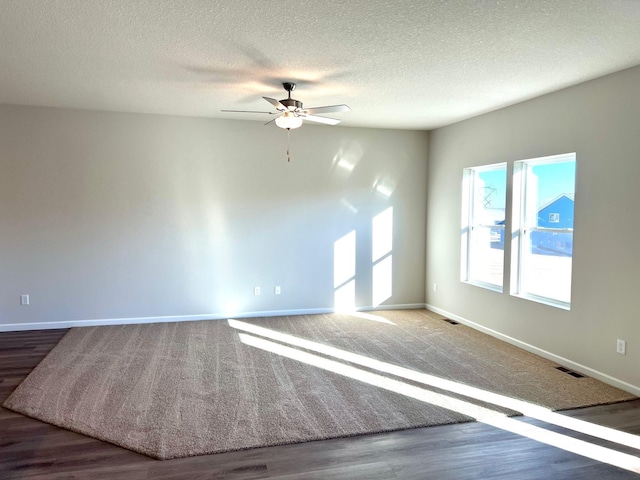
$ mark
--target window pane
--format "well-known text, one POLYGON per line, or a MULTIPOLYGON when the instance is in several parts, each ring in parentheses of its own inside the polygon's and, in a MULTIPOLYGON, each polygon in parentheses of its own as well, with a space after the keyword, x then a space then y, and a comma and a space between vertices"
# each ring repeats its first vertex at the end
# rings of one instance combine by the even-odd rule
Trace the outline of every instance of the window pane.
POLYGON ((475 227, 472 232, 470 246, 470 256, 469 275, 472 280, 486 283, 498 286, 502 286, 503 282, 503 274, 504 256, 503 252, 504 242, 504 226, 488 227, 475 227))
POLYGON ((528 242, 529 246, 524 255, 522 261, 525 275, 523 275, 523 291, 529 294, 569 303, 571 299, 571 278, 573 233, 559 233, 535 230, 529 233, 528 242))
POLYGON ((478 285, 502 291, 503 283, 505 212, 506 189, 506 163, 465 169, 463 179, 463 210, 462 215, 461 250, 462 280, 478 285))
POLYGON ((512 248, 512 294, 560 307, 569 307, 571 299, 571 280, 573 245, 575 177, 575 153, 557 156, 514 162, 514 193, 513 222, 514 242, 512 248))

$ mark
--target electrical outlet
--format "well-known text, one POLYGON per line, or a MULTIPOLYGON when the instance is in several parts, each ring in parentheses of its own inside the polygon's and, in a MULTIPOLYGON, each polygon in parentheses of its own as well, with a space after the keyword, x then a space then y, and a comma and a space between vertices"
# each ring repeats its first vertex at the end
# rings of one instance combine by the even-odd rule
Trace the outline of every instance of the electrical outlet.
POLYGON ((20 298, 20 304, 23 305, 29 305, 30 303, 30 299, 28 294, 22 294, 20 298))
POLYGON ((255 296, 259 296, 261 294, 261 290, 260 287, 254 287, 254 294, 255 296))
POLYGON ((281 287, 279 286, 275 286, 274 290, 274 294, 276 295, 280 295, 281 293, 281 287))
POLYGON ((616 353, 624 355, 625 353, 626 355, 626 341, 619 339, 617 339, 616 353))
POLYGON ((433 285, 433 292, 437 292, 437 285, 435 282, 433 285))

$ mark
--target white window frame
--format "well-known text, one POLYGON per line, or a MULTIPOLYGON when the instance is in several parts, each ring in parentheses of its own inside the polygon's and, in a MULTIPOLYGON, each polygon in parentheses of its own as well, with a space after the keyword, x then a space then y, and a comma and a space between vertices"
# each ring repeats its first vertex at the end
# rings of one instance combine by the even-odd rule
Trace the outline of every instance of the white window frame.
MULTIPOLYGON (((567 302, 554 298, 538 295, 525 291, 523 277, 526 273, 525 253, 531 248, 528 234, 533 231, 541 231, 553 233, 573 233, 574 229, 539 227, 537 223, 538 212, 537 205, 532 202, 532 198, 527 195, 528 184, 531 180, 531 169, 535 166, 556 163, 562 163, 571 161, 576 162, 576 152, 544 157, 515 161, 513 171, 511 255, 510 295, 567 310, 571 310, 571 299, 567 302)), ((570 283, 569 287, 570 291, 572 287, 570 283)))
POLYGON ((502 252, 503 258, 503 271, 502 284, 500 285, 472 278, 471 273, 471 266, 472 256, 471 249, 473 242, 473 234, 481 229, 503 229, 503 236, 506 242, 506 225, 501 225, 489 224, 477 222, 474 213, 474 199, 478 196, 477 187, 477 178, 480 173, 493 170, 500 170, 504 169, 508 179, 508 167, 506 162, 499 163, 483 166, 465 168, 463 171, 461 221, 461 255, 460 276, 462 282, 467 283, 501 293, 504 291, 504 275, 505 253, 504 248, 502 252))
POLYGON ((549 213, 549 223, 560 223, 560 214, 558 213, 549 213))

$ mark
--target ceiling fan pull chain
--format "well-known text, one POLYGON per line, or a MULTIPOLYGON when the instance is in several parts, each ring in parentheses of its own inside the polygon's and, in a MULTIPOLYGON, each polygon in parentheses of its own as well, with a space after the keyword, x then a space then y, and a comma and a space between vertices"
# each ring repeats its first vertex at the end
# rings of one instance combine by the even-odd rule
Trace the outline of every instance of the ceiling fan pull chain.
POLYGON ((290 162, 290 128, 285 129, 287 130, 287 161, 290 162))

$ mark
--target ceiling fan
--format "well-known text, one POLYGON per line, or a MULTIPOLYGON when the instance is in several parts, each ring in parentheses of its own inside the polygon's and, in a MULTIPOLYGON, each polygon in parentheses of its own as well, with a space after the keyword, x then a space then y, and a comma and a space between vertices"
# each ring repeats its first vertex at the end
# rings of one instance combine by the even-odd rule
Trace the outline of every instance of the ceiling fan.
POLYGON ((236 110, 222 110, 222 112, 241 113, 258 113, 271 115, 275 115, 275 118, 264 124, 267 125, 274 122, 278 127, 289 130, 301 127, 303 120, 330 125, 340 124, 340 120, 317 115, 317 113, 325 113, 344 112, 352 110, 346 104, 338 105, 304 108, 301 101, 291 98, 291 92, 296 89, 296 84, 292 82, 283 82, 283 87, 288 94, 288 98, 282 100, 278 100, 267 97, 262 97, 268 102, 276 108, 275 112, 252 111, 236 110))

